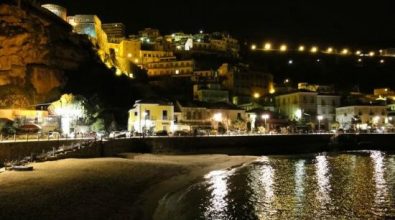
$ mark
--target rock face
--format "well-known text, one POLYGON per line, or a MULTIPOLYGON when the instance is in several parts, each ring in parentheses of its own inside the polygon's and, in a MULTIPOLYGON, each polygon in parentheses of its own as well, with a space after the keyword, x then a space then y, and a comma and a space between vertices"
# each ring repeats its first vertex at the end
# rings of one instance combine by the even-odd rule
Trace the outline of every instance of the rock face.
POLYGON ((54 93, 64 86, 67 80, 65 75, 68 71, 75 72, 82 63, 90 59, 95 59, 96 56, 91 44, 85 36, 80 36, 73 33, 71 27, 64 21, 42 8, 25 3, 20 6, 10 0, 4 0, 0 5, 0 107, 25 107, 48 101, 54 96, 54 93))

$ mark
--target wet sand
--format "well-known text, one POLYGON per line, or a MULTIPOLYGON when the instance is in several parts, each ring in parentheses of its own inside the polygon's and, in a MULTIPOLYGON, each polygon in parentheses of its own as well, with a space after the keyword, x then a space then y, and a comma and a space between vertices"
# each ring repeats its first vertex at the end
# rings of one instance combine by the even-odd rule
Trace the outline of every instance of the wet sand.
POLYGON ((0 174, 0 219, 151 219, 159 200, 167 194, 181 189, 191 184, 207 173, 213 170, 230 168, 254 161, 256 157, 246 156, 208 155, 176 156, 141 154, 123 154, 121 158, 71 159, 33 164, 35 170, 31 172, 22 172, 8 171, 0 174))

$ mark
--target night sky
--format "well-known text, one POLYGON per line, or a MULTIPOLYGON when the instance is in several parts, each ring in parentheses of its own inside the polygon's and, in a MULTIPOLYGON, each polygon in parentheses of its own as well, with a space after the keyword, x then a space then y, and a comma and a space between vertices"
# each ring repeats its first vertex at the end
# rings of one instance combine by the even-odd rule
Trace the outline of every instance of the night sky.
POLYGON ((281 41, 295 43, 337 44, 347 46, 368 46, 393 47, 395 43, 395 2, 391 0, 318 0, 314 1, 298 0, 245 0, 241 1, 221 0, 169 0, 165 1, 159 0, 78 0, 42 0, 41 3, 55 3, 67 7, 69 15, 78 14, 97 14, 103 22, 123 22, 127 27, 127 32, 132 34, 145 27, 152 27, 160 29, 164 34, 176 31, 195 32, 201 29, 209 32, 216 31, 227 31, 236 36, 244 39, 281 41))

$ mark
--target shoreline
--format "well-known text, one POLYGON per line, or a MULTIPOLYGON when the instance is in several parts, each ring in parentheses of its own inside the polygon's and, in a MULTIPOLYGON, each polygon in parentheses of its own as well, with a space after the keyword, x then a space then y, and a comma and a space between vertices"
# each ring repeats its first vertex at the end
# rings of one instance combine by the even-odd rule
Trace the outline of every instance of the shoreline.
POLYGON ((180 156, 176 155, 128 154, 122 154, 120 158, 69 159, 40 163, 33 163, 34 171, 30 172, 22 172, 8 171, 0 174, 0 180, 2 184, 0 192, 0 210, 1 208, 0 218, 31 219, 72 219, 76 218, 101 219, 117 218, 138 219, 152 219, 160 200, 169 193, 175 192, 191 184, 212 170, 231 168, 255 161, 257 157, 253 156, 201 155, 180 156))

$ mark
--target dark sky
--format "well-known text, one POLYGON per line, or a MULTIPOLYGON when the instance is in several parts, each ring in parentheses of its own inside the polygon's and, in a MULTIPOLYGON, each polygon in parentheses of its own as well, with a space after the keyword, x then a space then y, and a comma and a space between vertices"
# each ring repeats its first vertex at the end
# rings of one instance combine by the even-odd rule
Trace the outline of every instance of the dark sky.
POLYGON ((395 0, 318 0, 314 1, 300 0, 213 0, 130 0, 40 0, 44 3, 56 3, 67 7, 70 14, 97 14, 103 22, 123 22, 127 27, 127 31, 132 34, 145 27, 154 27, 160 29, 164 33, 183 30, 187 32, 196 32, 200 29, 207 31, 227 31, 239 37, 254 39, 293 42, 339 44, 346 46, 395 46, 395 0))

